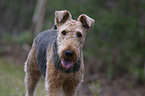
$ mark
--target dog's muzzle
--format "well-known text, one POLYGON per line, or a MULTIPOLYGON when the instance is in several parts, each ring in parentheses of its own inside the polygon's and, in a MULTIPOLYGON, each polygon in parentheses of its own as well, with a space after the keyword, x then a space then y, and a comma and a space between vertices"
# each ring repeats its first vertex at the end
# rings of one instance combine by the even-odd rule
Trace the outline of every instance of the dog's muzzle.
POLYGON ((62 63, 62 67, 66 69, 67 69, 71 68, 74 64, 74 52, 70 50, 66 50, 64 53, 64 56, 61 62, 62 63))

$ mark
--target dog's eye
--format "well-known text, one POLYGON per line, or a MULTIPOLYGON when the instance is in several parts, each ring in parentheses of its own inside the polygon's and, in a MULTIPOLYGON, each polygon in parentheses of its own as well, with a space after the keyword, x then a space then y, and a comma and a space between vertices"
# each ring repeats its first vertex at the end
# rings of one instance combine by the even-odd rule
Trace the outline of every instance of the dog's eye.
POLYGON ((78 36, 79 38, 83 36, 82 35, 79 31, 77 34, 77 38, 78 36))
POLYGON ((66 35, 66 31, 65 30, 61 32, 63 34, 61 35, 66 35))

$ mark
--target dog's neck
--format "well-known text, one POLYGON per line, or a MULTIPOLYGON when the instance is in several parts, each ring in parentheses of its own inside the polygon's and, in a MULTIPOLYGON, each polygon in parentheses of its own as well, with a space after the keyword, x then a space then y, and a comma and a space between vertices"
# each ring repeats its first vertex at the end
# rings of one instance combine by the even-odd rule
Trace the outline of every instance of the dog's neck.
POLYGON ((67 70, 62 68, 61 61, 61 59, 59 57, 58 52, 57 54, 58 50, 57 42, 55 39, 53 46, 53 62, 57 70, 63 71, 67 73, 74 72, 75 72, 79 71, 81 64, 81 52, 80 54, 80 58, 79 59, 72 68, 68 69, 67 70))

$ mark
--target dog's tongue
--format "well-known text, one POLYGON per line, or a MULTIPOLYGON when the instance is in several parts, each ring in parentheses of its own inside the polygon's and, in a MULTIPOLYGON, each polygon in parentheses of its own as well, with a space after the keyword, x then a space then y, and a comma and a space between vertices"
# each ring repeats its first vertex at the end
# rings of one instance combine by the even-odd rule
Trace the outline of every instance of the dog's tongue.
POLYGON ((72 66, 73 65, 73 61, 71 60, 66 59, 62 59, 62 65, 64 68, 68 68, 72 66))

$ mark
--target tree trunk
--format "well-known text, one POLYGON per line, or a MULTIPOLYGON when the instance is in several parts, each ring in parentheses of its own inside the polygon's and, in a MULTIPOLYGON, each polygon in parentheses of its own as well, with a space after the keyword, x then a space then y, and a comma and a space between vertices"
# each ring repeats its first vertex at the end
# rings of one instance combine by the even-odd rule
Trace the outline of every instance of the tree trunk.
POLYGON ((43 23, 45 13, 47 2, 47 0, 37 0, 37 2, 34 14, 32 20, 32 31, 34 35, 36 35, 41 31, 43 23))

